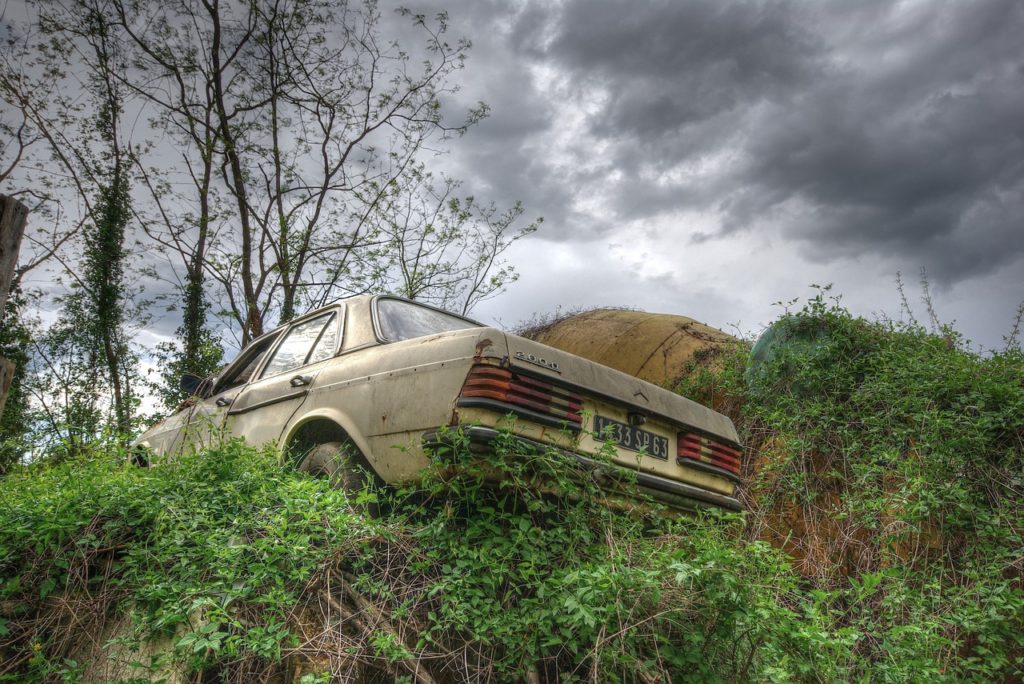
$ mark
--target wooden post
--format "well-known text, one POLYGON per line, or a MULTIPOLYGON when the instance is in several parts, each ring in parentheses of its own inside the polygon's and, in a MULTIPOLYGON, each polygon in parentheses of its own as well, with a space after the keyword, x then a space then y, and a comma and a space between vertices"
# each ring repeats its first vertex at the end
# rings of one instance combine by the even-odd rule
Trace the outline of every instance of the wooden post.
MULTIPOLYGON (((2 326, 6 303, 13 280, 28 213, 27 208, 19 201, 5 195, 0 195, 0 324, 2 326)), ((15 371, 14 362, 0 357, 0 415, 2 415, 15 371)))

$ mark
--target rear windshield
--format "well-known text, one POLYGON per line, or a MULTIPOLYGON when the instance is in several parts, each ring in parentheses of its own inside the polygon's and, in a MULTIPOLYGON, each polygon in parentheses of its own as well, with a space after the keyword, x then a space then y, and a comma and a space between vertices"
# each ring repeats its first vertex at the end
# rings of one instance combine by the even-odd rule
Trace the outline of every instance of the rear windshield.
POLYGON ((392 299, 379 299, 376 308, 380 332, 385 340, 395 342, 455 330, 480 327, 477 323, 437 310, 421 306, 407 301, 392 299))

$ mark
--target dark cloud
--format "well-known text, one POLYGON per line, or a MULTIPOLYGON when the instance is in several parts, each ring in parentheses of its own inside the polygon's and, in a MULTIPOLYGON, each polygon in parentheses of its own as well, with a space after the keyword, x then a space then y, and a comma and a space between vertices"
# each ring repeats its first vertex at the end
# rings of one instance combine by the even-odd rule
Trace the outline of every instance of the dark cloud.
MULTIPOLYGON (((472 44, 465 66, 452 80, 458 89, 443 97, 443 111, 454 120, 482 101, 489 106, 489 115, 460 138, 438 148, 454 151, 429 160, 432 167, 462 182, 462 191, 485 203, 494 202, 502 209, 522 200, 527 210, 527 221, 543 215, 548 229, 556 236, 569 236, 576 221, 588 221, 571 208, 580 184, 566 181, 543 140, 557 124, 553 102, 537 83, 528 61, 511 52, 509 35, 521 17, 499 0, 478 0, 454 4, 445 0, 430 0, 409 5, 412 12, 433 18, 443 11, 449 16, 448 40, 469 39, 472 44)), ((422 40, 422 35, 404 16, 384 12, 387 31, 404 45, 422 40)))
POLYGON ((761 98, 775 99, 812 78, 820 70, 818 42, 795 18, 788 2, 752 2, 724 3, 706 0, 698 2, 620 3, 570 3, 560 19, 560 30, 549 46, 547 56, 576 71, 583 71, 610 89, 611 98, 605 111, 594 117, 591 130, 598 136, 632 133, 646 138, 672 132, 761 98))
POLYGON ((644 3, 571 0, 561 5, 534 4, 514 16, 507 41, 522 58, 555 69, 565 77, 561 89, 547 97, 570 97, 588 103, 584 139, 572 152, 594 172, 593 150, 601 149, 597 179, 573 172, 561 177, 604 194, 619 219, 650 217, 686 209, 715 212, 722 233, 755 229, 772 221, 816 260, 862 254, 918 260, 938 280, 950 283, 1020 259, 1024 246, 1021 206, 1024 187, 1024 7, 1018 0, 987 0, 969 3, 800 3, 775 0, 723 3, 713 0, 644 3))
MULTIPOLYGON (((772 107, 750 121, 744 162, 719 179, 724 191, 725 230, 743 229, 756 221, 757 215, 797 200, 810 210, 787 225, 789 235, 809 242, 816 257, 864 252, 921 259, 938 280, 950 283, 1019 259, 1024 248, 1021 232, 1021 198, 1024 193, 1024 51, 1018 38, 1024 28, 1024 5, 992 2, 944 7, 946 15, 919 15, 912 31, 895 17, 891 29, 893 54, 881 53, 860 63, 843 64, 844 72, 811 87, 791 112, 772 107)), ((883 21, 870 39, 873 45, 887 29, 883 21)))
POLYGON ((504 205, 522 199, 530 215, 548 219, 538 235, 516 245, 514 257, 523 279, 493 306, 502 317, 527 316, 548 301, 565 305, 624 304, 703 317, 715 324, 768 322, 774 315, 769 303, 801 295, 809 282, 834 282, 859 314, 899 307, 893 279, 899 269, 913 282, 920 267, 927 268, 942 317, 965 320, 969 336, 997 345, 1019 301, 1024 267, 1024 4, 1017 0, 859 0, 523 0, 432 0, 414 12, 449 8, 453 32, 475 42, 452 104, 467 106, 482 98, 492 106, 492 116, 452 145, 452 154, 438 162, 480 198, 504 205))

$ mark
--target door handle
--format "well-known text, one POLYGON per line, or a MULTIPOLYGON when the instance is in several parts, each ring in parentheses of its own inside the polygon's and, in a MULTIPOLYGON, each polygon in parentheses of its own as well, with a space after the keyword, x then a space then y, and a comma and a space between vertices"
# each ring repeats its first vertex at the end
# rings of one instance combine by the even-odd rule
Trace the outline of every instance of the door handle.
POLYGON ((224 407, 228 406, 232 403, 232 399, 224 397, 219 397, 215 402, 218 407, 224 407))
POLYGON ((297 375, 290 380, 290 385, 297 388, 300 387, 305 386, 310 384, 312 380, 312 376, 297 375))

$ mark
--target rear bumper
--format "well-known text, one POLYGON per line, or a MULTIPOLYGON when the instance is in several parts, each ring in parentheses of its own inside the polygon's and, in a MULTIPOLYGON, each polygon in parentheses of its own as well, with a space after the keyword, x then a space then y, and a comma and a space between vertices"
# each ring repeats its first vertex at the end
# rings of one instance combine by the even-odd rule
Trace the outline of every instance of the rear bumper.
MULTIPOLYGON (((678 510, 689 511, 705 508, 717 508, 732 511, 742 511, 742 506, 738 500, 732 497, 702 489, 688 484, 606 463, 569 451, 520 437, 518 440, 539 450, 555 449, 569 458, 574 459, 580 471, 590 474, 599 484, 602 489, 611 495, 635 499, 637 491, 653 500, 678 510)), ((468 426, 461 429, 472 444, 486 446, 499 437, 498 430, 481 426, 468 426)), ((433 431, 423 434, 423 445, 427 451, 442 446, 450 446, 450 440, 441 431, 433 431)))

